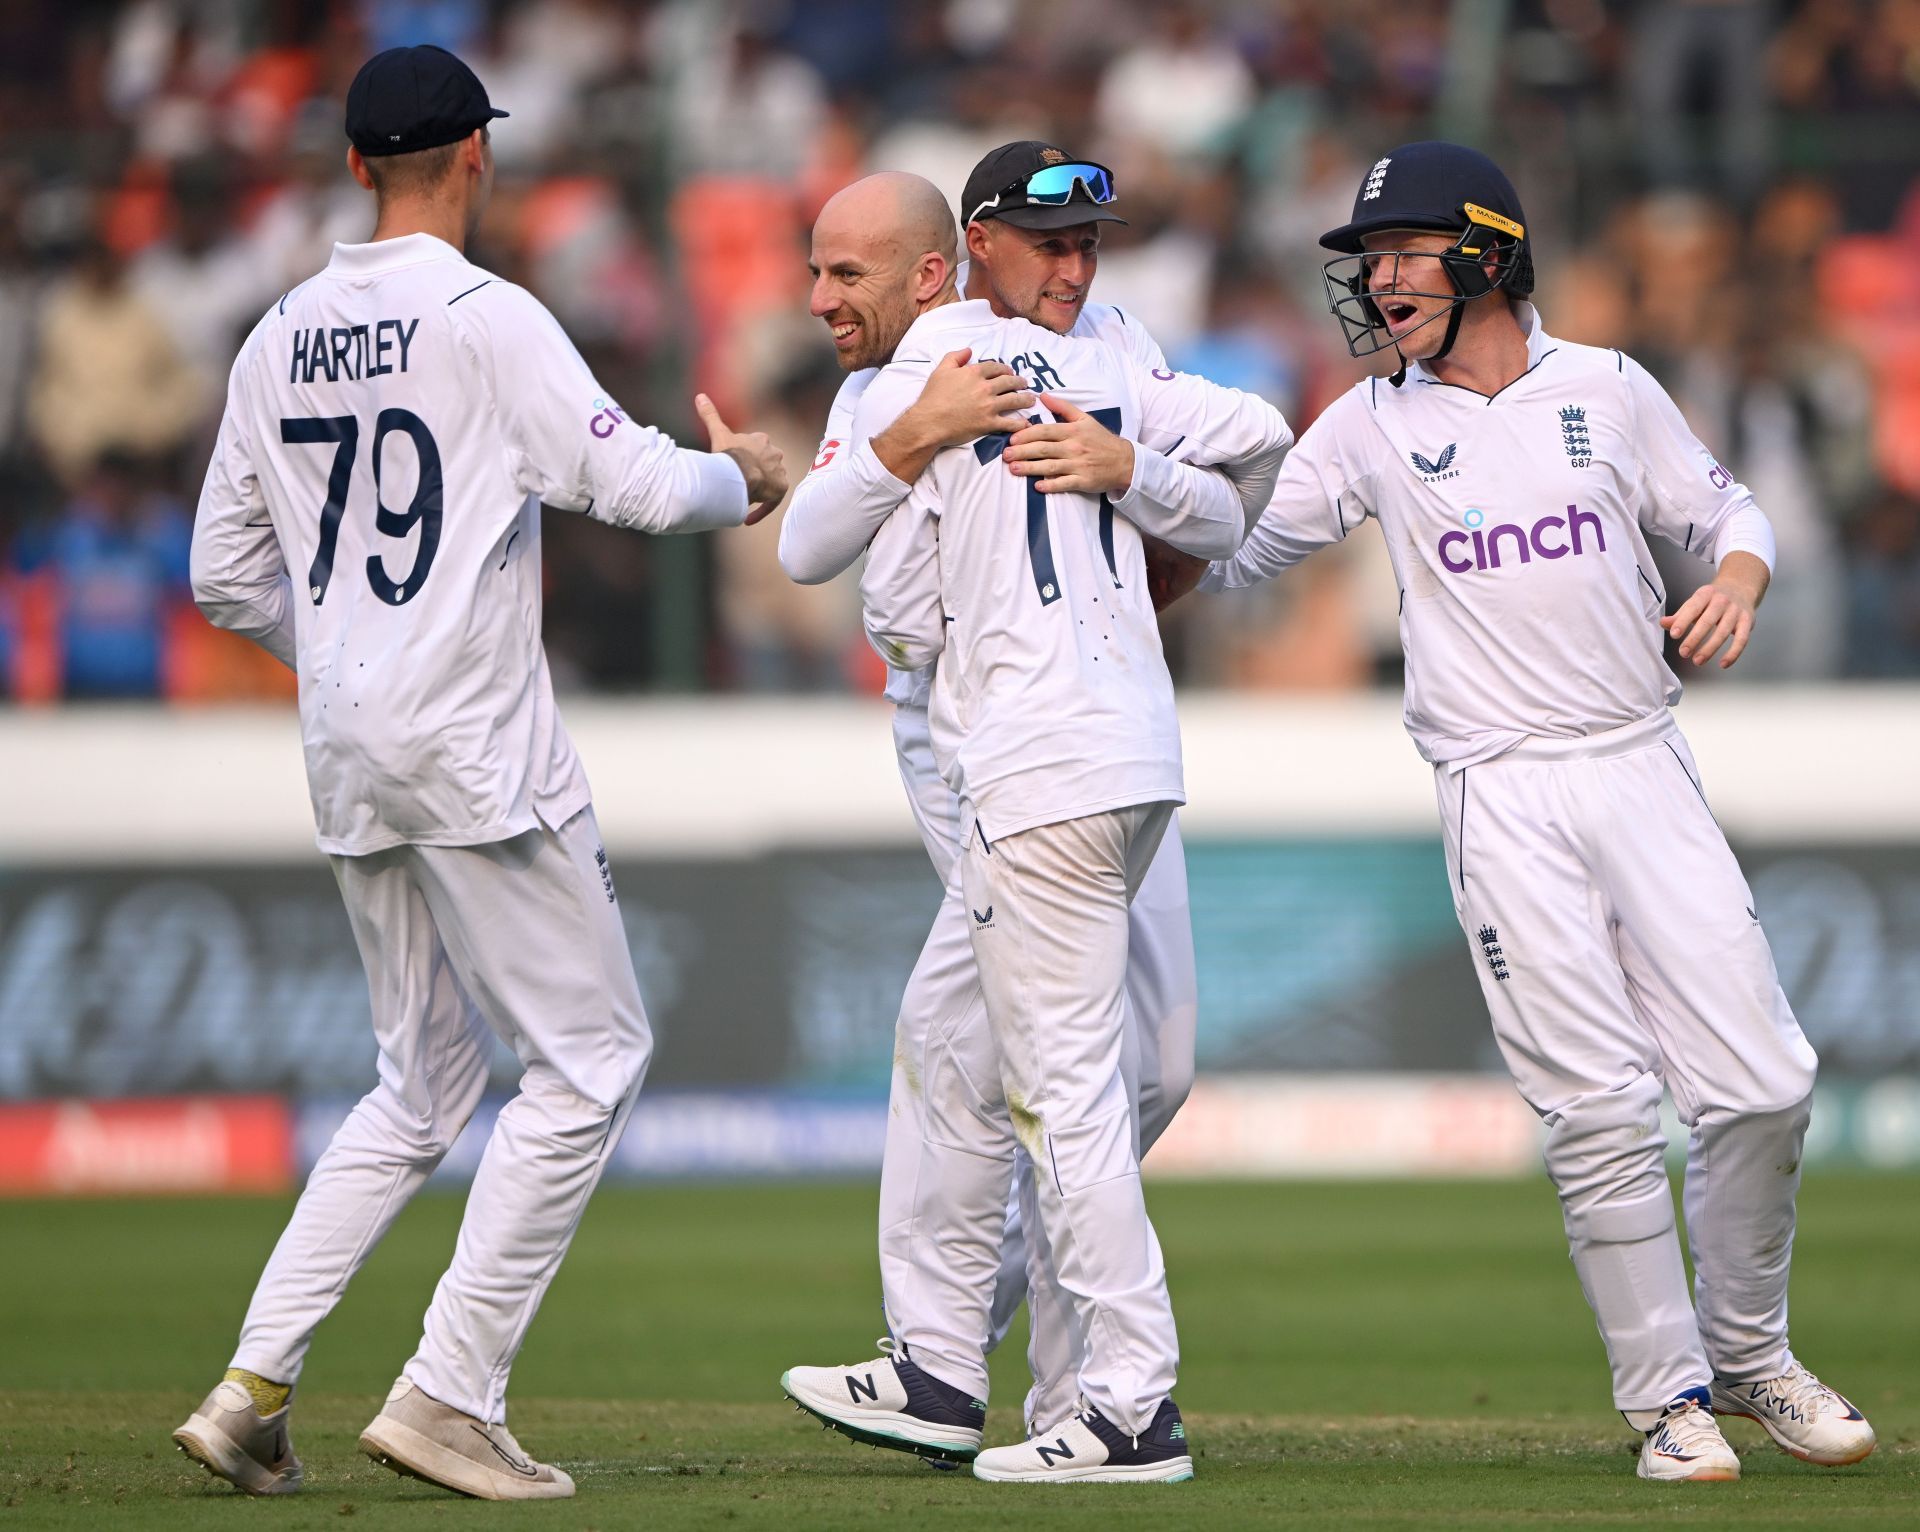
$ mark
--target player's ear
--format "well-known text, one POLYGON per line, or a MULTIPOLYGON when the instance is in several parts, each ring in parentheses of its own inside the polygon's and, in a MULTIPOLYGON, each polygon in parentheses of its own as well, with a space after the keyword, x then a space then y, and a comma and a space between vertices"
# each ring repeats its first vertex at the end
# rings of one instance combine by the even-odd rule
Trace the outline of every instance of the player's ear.
POLYGON ((355 146, 349 145, 346 152, 346 159, 348 168, 355 181, 365 189, 371 191, 375 190, 374 184, 363 157, 355 146))
POLYGON ((965 231, 965 241, 968 257, 973 260, 984 260, 990 244, 990 236, 984 221, 977 221, 968 225, 965 231))
POLYGON ((916 304, 924 304, 937 295, 946 283, 951 268, 945 256, 937 252, 927 252, 920 257, 916 270, 913 297, 916 304))

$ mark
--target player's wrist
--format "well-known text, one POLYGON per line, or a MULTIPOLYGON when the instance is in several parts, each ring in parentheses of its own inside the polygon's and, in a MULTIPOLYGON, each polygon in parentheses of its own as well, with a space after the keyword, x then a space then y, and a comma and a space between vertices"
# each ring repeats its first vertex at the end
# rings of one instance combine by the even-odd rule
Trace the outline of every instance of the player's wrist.
POLYGON ((761 498, 766 487, 766 475, 754 454, 744 445, 734 444, 721 449, 722 454, 732 460, 740 472, 747 498, 750 503, 761 498))
POLYGON ((883 467, 896 478, 908 484, 916 480, 945 442, 937 419, 920 405, 910 407, 884 431, 870 439, 871 448, 883 467))

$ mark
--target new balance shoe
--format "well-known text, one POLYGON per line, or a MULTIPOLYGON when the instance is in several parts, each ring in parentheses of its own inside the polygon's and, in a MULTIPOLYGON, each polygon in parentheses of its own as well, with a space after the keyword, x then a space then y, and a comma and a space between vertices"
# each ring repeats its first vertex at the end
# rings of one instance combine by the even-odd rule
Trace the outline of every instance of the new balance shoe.
POLYGON ((1731 1481, 1740 1478, 1740 1461, 1724 1438, 1708 1406, 1709 1389, 1700 1387, 1684 1392, 1666 1405, 1655 1427, 1646 1431, 1637 1468, 1639 1478, 1666 1481, 1731 1481))
POLYGON ((245 1387, 236 1381, 223 1381, 173 1434, 173 1441, 187 1456, 245 1492, 258 1496, 299 1491, 303 1482, 303 1466, 292 1450, 288 1428, 290 1402, 263 1416, 245 1387))
POLYGON ((891 1339, 880 1340, 881 1357, 859 1366, 791 1368, 780 1377, 786 1396, 829 1428, 868 1445, 912 1452, 926 1458, 958 1463, 972 1460, 981 1447, 985 1402, 926 1373, 891 1339))
POLYGON ((984 1451, 974 1460, 974 1473, 980 1479, 996 1482, 1182 1482, 1194 1477, 1182 1416, 1172 1398, 1163 1401, 1148 1428, 1136 1437, 1125 1432, 1090 1407, 1023 1443, 984 1451))
POLYGON ((572 1497, 576 1486, 563 1470, 535 1461, 520 1446, 504 1424, 490 1424, 434 1399, 402 1378, 391 1390, 381 1411, 361 1434, 359 1448, 375 1461, 403 1475, 418 1478, 472 1497, 493 1500, 527 1500, 572 1497))
POLYGON ((1778 1446, 1795 1457, 1821 1466, 1843 1466, 1861 1461, 1876 1448, 1875 1431, 1856 1407, 1790 1356, 1788 1370, 1777 1378, 1754 1382, 1728 1382, 1716 1378, 1711 1391, 1711 1408, 1721 1416, 1743 1416, 1758 1422, 1778 1446))

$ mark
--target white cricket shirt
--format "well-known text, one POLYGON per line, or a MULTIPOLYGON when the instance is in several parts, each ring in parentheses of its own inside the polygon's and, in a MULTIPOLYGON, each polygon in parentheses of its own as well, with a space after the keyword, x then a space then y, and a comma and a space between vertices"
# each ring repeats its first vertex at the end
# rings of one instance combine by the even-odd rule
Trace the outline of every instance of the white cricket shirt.
MULTIPOLYGON (((860 400, 879 369, 866 369, 849 374, 838 391, 812 469, 795 489, 780 528, 779 557, 790 578, 807 585, 831 580, 852 566, 909 489, 879 461, 868 439, 854 436, 854 419, 860 400)), ((1190 459, 1198 443, 1162 454, 1137 446, 1134 478, 1127 491, 1112 501, 1116 510, 1135 524, 1199 557, 1224 556, 1237 548, 1251 517, 1231 483, 1190 459)), ((1068 334, 1102 341, 1148 369, 1166 369, 1164 354, 1145 328, 1111 305, 1087 302, 1068 334)), ((885 695, 897 705, 927 707, 932 679, 932 667, 909 671, 890 667, 885 695)))
MULTIPOLYGON (((896 669, 917 669, 937 660, 929 718, 933 747, 944 777, 989 838, 1148 801, 1185 801, 1173 692, 1146 583, 1141 531, 1100 496, 1041 493, 999 460, 1007 439, 996 436, 941 451, 873 539, 861 586, 874 645, 896 669)), ((855 416, 853 438, 869 440, 912 404, 940 356, 966 345, 977 359, 1001 359, 1044 392, 1061 396, 1148 449, 1192 451, 1198 461, 1238 463, 1244 490, 1256 504, 1266 499, 1292 436, 1279 412, 1261 399, 1187 375, 1144 368, 1098 340, 1056 334, 1023 320, 998 318, 984 300, 936 308, 914 321, 889 364, 867 387, 855 416)))
POLYGON ((599 386, 551 316, 527 291, 489 275, 433 236, 413 235, 365 245, 336 245, 329 266, 267 311, 233 365, 227 406, 197 512, 191 561, 194 595, 211 621, 250 636, 297 670, 303 746, 321 850, 360 855, 403 843, 477 845, 564 821, 589 802, 588 781, 556 710, 541 638, 540 507, 543 502, 620 525, 664 532, 740 524, 748 511, 743 477, 729 457, 682 450, 658 431, 632 422, 599 386))
POLYGON ((1530 737, 1579 738, 1638 722, 1678 700, 1681 684, 1662 659, 1664 595, 1645 537, 1650 531, 1715 563, 1739 549, 1773 562, 1772 530, 1748 493, 1690 432, 1674 403, 1641 366, 1617 351, 1560 342, 1545 334, 1531 305, 1521 305, 1530 365, 1526 374, 1491 398, 1439 380, 1415 363, 1400 386, 1370 378, 1343 395, 1305 432, 1282 471, 1270 506, 1233 559, 1213 565, 1199 589, 1235 589, 1274 575, 1373 517, 1380 522, 1400 589, 1406 725, 1424 759, 1457 768, 1494 757, 1530 737))

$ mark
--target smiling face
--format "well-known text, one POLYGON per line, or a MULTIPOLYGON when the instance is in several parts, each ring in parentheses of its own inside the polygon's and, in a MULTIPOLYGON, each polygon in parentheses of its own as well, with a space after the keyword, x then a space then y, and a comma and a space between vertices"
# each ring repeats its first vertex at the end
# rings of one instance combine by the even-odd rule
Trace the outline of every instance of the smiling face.
POLYGON ((966 231, 968 253, 987 289, 984 293, 999 316, 1024 318, 1060 334, 1069 332, 1084 308, 1098 264, 1101 225, 1092 221, 1055 230, 1031 230, 992 217, 970 225, 966 231))
POLYGON ((1431 357, 1443 344, 1447 326, 1436 322, 1454 303, 1455 284, 1438 254, 1452 248, 1457 237, 1442 233, 1388 230, 1364 236, 1363 245, 1370 254, 1365 263, 1367 289, 1387 323, 1387 333, 1407 360, 1431 357))
POLYGON ((885 364, 918 314, 950 287, 953 249, 952 216, 937 190, 919 177, 886 172, 853 184, 829 200, 815 224, 808 266, 813 278, 809 311, 828 326, 839 366, 847 373, 885 364))
POLYGON ((828 325, 840 369, 851 372, 886 364, 918 312, 912 293, 912 264, 870 235, 852 231, 823 231, 816 226, 809 265, 813 278, 810 312, 828 325))

